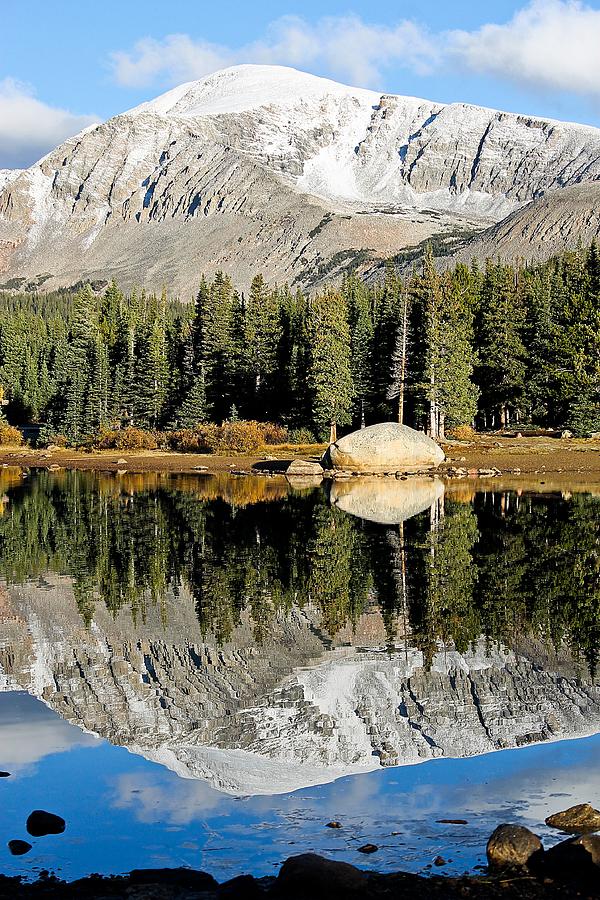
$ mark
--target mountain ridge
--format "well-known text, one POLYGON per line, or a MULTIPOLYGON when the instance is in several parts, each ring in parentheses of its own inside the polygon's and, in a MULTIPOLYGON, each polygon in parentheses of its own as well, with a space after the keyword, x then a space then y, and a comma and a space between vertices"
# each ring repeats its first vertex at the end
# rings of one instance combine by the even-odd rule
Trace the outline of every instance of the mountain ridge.
POLYGON ((600 129, 464 104, 446 104, 349 87, 284 67, 236 66, 182 85, 69 139, 29 169, 0 178, 0 283, 20 284, 41 279, 48 289, 89 278, 117 278, 126 289, 134 284, 155 289, 165 285, 181 295, 192 295, 202 272, 227 271, 243 289, 259 269, 270 279, 309 288, 365 260, 373 263, 436 234, 483 229, 495 225, 545 193, 600 178, 600 129))

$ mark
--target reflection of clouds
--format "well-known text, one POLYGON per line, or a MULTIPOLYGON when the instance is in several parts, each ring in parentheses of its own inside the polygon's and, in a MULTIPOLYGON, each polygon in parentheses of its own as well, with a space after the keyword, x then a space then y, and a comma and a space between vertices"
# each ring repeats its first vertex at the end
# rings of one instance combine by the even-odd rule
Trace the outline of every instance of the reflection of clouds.
POLYGON ((179 825, 186 824, 203 817, 209 812, 217 812, 231 799, 224 796, 204 782, 200 781, 185 780, 168 774, 142 773, 135 772, 121 775, 116 779, 110 801, 113 808, 127 810, 133 813, 138 820, 147 824, 162 822, 179 825))
POLYGON ((99 739, 82 731, 64 720, 38 700, 22 692, 0 693, 0 764, 14 774, 21 772, 50 754, 63 753, 77 746, 92 746, 98 743, 99 739))
POLYGON ((591 802, 600 795, 600 768, 597 764, 600 736, 576 741, 567 741, 541 748, 545 757, 542 761, 534 752, 527 756, 527 750, 507 751, 510 756, 499 777, 487 783, 473 785, 469 797, 469 807, 476 812, 486 813, 497 808, 510 812, 513 818, 526 820, 535 823, 542 823, 550 813, 578 803, 591 802))

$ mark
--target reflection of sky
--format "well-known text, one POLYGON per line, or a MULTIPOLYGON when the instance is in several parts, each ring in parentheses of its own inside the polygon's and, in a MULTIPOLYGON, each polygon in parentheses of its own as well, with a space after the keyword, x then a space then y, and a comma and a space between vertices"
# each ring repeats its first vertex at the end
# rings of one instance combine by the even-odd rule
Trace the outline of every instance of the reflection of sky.
POLYGON ((28 768, 50 754, 65 752, 75 746, 88 746, 97 742, 97 738, 86 734, 76 727, 63 720, 43 704, 24 692, 12 692, 0 695, 0 754, 4 767, 14 774, 28 768))
POLYGON ((597 765, 600 737, 526 747, 463 760, 437 759, 418 766, 386 769, 281 796, 235 799, 199 781, 183 780, 161 766, 85 735, 62 721, 36 701, 21 694, 0 694, 0 766, 17 774, 0 782, 0 872, 28 875, 44 867, 70 878, 90 872, 120 872, 136 867, 188 865, 209 870, 219 879, 244 871, 270 875, 287 856, 311 850, 371 868, 421 870, 439 853, 452 862, 446 871, 461 871, 483 862, 486 837, 501 820, 528 824, 547 837, 559 837, 540 825, 548 814, 578 802, 593 801, 600 793, 600 770, 597 765), (11 858, 5 845, 10 838, 25 837, 24 821, 32 808, 46 808, 66 817, 66 834, 33 840, 34 849, 27 857, 11 858), (381 851, 367 858, 355 851, 366 840, 378 844, 381 851), (468 826, 437 825, 438 818, 466 818, 468 826), (323 826, 334 817, 345 826, 337 832, 323 826))

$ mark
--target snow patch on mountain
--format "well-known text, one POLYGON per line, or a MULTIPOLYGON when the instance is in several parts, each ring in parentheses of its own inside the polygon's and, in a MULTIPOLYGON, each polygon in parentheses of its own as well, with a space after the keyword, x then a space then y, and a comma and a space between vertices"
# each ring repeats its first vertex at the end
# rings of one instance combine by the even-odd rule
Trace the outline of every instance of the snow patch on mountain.
POLYGON ((18 169, 0 169, 0 191, 7 185, 12 182, 21 174, 22 170, 18 169))

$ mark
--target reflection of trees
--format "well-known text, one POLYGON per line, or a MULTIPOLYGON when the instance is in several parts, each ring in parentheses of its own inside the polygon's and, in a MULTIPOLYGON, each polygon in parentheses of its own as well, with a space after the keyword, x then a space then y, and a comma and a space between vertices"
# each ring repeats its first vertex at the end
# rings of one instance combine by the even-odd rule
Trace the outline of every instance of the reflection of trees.
POLYGON ((329 506, 321 505, 315 508, 311 524, 311 537, 307 545, 308 553, 308 585, 310 598, 320 608, 324 628, 333 635, 348 622, 354 624, 365 606, 371 581, 364 544, 360 534, 360 527, 354 519, 329 506))
POLYGON ((557 646, 566 641, 585 658, 592 671, 596 670, 600 637, 600 498, 581 495, 565 497, 554 496, 551 502, 542 498, 490 494, 476 502, 480 533, 477 551, 478 573, 476 601, 488 630, 493 634, 515 633, 524 635, 533 629, 557 646))
POLYGON ((463 650, 481 634, 511 644, 515 635, 535 633, 557 646, 567 641, 595 668, 600 631, 600 500, 583 495, 547 497, 489 493, 476 496, 473 505, 452 500, 399 526, 384 527, 364 522, 327 505, 323 493, 290 494, 281 499, 252 485, 234 497, 228 482, 224 499, 213 483, 159 478, 145 486, 143 480, 133 483, 78 473, 60 473, 59 477, 42 476, 7 486, 8 502, 0 519, 0 570, 8 581, 21 582, 48 572, 71 576, 82 617, 89 623, 99 601, 115 614, 124 607, 143 622, 148 604, 163 605, 166 594, 188 589, 194 598, 201 628, 225 642, 243 618, 251 623, 258 642, 269 634, 274 617, 310 603, 320 611, 323 628, 333 635, 347 624, 354 625, 371 597, 378 601, 389 645, 408 634, 430 660, 440 639, 463 650))
POLYGON ((471 506, 447 501, 443 516, 436 509, 430 519, 430 527, 418 542, 422 549, 421 583, 412 605, 412 618, 414 631, 417 641, 429 660, 435 651, 437 640, 453 641, 459 650, 465 651, 471 642, 481 634, 482 628, 474 603, 474 589, 477 575, 473 557, 473 550, 477 535, 477 521, 471 506))

